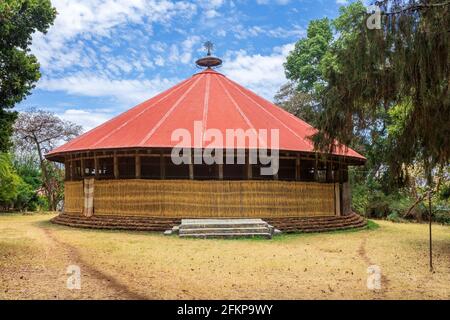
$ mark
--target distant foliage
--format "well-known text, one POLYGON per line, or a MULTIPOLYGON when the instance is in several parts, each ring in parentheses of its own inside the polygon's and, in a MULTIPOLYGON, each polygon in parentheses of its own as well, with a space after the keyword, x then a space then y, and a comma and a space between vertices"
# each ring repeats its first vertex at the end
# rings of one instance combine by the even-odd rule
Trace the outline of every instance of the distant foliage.
POLYGON ((11 146, 10 138, 12 134, 12 126, 16 117, 16 113, 10 111, 15 105, 23 100, 31 91, 40 77, 39 64, 35 56, 29 52, 33 33, 37 32, 41 32, 45 33, 56 17, 56 11, 51 5, 50 0, 1 0, 0 3, 0 152, 7 152, 11 146))
POLYGON ((450 67, 449 37, 450 23, 450 2, 442 0, 419 1, 411 0, 383 0, 374 2, 381 10, 381 29, 369 29, 366 23, 371 14, 360 0, 340 8, 340 15, 334 20, 321 19, 310 22, 306 37, 299 40, 285 63, 286 75, 291 82, 281 88, 275 99, 278 104, 295 115, 313 124, 319 129, 319 133, 311 137, 317 150, 328 151, 332 141, 336 140, 351 147, 367 157, 367 165, 349 171, 352 190, 353 209, 367 216, 422 220, 430 215, 422 202, 431 194, 435 220, 446 215, 450 209, 449 197, 450 113, 449 73, 450 67))
MULTIPOLYGON (((42 187, 42 191, 46 197, 49 210, 55 211, 59 201, 62 200, 63 194, 64 171, 62 167, 45 159, 44 155, 62 142, 71 140, 82 133, 82 127, 71 122, 63 120, 51 112, 40 110, 30 109, 30 110, 20 113, 17 120, 14 125, 14 139, 16 150, 16 154, 29 161, 35 161, 40 171, 40 179, 42 187)), ((26 166, 26 168, 31 175, 32 166, 26 166)))
POLYGON ((282 86, 278 93, 276 94, 275 99, 275 104, 276 104, 292 114, 312 125, 315 126, 317 121, 317 113, 318 111, 313 100, 313 96, 311 94, 302 92, 297 90, 295 83, 291 82, 282 86))
POLYGON ((341 8, 341 15, 333 23, 339 32, 339 36, 333 43, 324 58, 327 62, 323 71, 327 84, 322 101, 323 109, 319 124, 322 133, 316 137, 316 144, 326 146, 335 138, 345 144, 351 144, 355 138, 355 130, 366 130, 375 122, 379 122, 379 107, 384 108, 396 124, 389 136, 388 145, 389 163, 400 171, 402 164, 412 164, 418 161, 423 161, 429 173, 437 165, 447 165, 450 157, 450 95, 449 91, 450 51, 449 37, 450 23, 450 3, 446 1, 383 0, 375 2, 381 8, 381 29, 370 29, 365 25, 369 15, 361 3, 357 3, 341 8))

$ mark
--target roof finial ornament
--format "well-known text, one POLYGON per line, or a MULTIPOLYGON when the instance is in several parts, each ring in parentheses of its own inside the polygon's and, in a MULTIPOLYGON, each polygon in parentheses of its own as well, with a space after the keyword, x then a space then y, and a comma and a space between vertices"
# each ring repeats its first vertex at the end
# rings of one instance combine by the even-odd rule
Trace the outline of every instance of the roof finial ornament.
POLYGON ((211 56, 211 51, 213 50, 214 46, 212 42, 210 41, 206 41, 204 44, 204 46, 207 51, 207 56, 211 56))
POLYGON ((211 51, 213 50, 214 46, 212 42, 207 40, 204 44, 204 46, 207 51, 207 55, 204 57, 197 60, 196 63, 197 67, 203 68, 205 67, 209 69, 216 67, 220 67, 222 64, 222 60, 219 58, 212 56, 211 51))

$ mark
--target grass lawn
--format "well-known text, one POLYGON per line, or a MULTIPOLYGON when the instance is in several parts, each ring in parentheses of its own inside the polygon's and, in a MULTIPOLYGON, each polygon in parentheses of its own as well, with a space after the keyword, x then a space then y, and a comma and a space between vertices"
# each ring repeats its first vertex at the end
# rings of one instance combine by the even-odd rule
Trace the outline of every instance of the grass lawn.
POLYGON ((122 299, 133 298, 156 299, 434 299, 450 299, 450 226, 433 225, 435 273, 430 273, 428 269, 428 226, 424 224, 396 224, 385 221, 375 221, 380 227, 361 231, 309 234, 282 235, 273 239, 218 240, 180 239, 175 236, 166 237, 158 233, 90 230, 58 226, 50 223, 51 214, 28 215, 0 215, 0 299, 122 299), (81 290, 67 290, 66 285, 66 269, 71 263, 81 267, 81 290), (378 265, 382 272, 381 290, 367 290, 367 267, 373 264, 378 265))

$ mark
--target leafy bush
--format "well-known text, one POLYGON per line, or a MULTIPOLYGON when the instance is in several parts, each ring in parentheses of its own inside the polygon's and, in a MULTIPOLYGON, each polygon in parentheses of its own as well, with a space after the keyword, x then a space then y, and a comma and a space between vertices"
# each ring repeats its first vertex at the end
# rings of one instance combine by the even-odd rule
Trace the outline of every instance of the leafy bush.
POLYGON ((19 210, 21 211, 30 209, 30 206, 32 202, 36 199, 36 194, 32 187, 21 179, 21 180, 18 186, 17 191, 18 191, 17 196, 14 202, 14 208, 19 210))
POLYGON ((389 221, 394 222, 403 222, 406 220, 402 218, 401 218, 398 213, 394 212, 390 214, 385 218, 389 221))
POLYGON ((41 211, 47 211, 49 210, 49 206, 47 197, 43 196, 44 195, 40 195, 37 197, 36 206, 36 210, 41 211))
POLYGON ((450 212, 447 210, 437 210, 434 214, 434 221, 436 221, 438 223, 444 224, 446 225, 450 225, 450 212))
MULTIPOLYGON (((385 193, 378 181, 371 179, 368 179, 360 181, 351 180, 352 186, 352 207, 355 212, 370 218, 388 219, 396 222, 405 221, 404 215, 413 204, 416 201, 404 189, 392 190, 385 193)), ((428 214, 428 210, 424 203, 418 203, 412 210, 410 215, 406 219, 414 218, 419 221, 427 218, 428 214)), ((446 221, 444 214, 439 216, 440 221, 446 221)), ((436 215, 436 221, 438 219, 436 215)))
POLYGON ((440 191, 439 193, 439 197, 444 200, 449 200, 450 198, 450 183, 447 183, 442 186, 440 191))
POLYGON ((12 164, 10 154, 0 153, 0 206, 4 209, 8 210, 17 198, 19 192, 19 188, 23 181, 19 175, 15 171, 12 164))

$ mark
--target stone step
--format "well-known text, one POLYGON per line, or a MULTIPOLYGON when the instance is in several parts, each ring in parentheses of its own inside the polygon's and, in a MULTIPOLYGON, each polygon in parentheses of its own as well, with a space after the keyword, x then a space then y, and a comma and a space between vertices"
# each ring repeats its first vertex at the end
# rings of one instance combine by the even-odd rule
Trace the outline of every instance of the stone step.
POLYGON ((139 231, 163 231, 167 228, 163 227, 159 228, 142 226, 139 227, 121 226, 97 225, 87 225, 72 223, 65 223, 64 225, 66 226, 79 228, 96 229, 118 230, 129 230, 134 231, 132 230, 139 231))
MULTIPOLYGON (((317 217, 312 217, 306 218, 292 217, 266 218, 264 222, 260 219, 222 219, 225 220, 240 220, 229 223, 225 226, 230 226, 244 228, 253 227, 260 228, 265 226, 271 229, 276 228, 284 232, 292 233, 295 232, 322 232, 355 228, 361 228, 366 227, 367 223, 364 218, 356 214, 352 214, 347 216, 317 217), (257 220, 258 222, 253 221, 249 226, 249 220, 257 220), (247 222, 247 224, 242 225, 243 220, 247 222)), ((51 220, 53 223, 81 228, 129 230, 144 231, 163 231, 171 229, 175 226, 180 225, 182 219, 178 218, 151 217, 129 216, 118 217, 110 215, 95 215, 89 218, 80 215, 66 214, 63 213, 51 220)), ((210 223, 207 227, 211 228, 215 227, 222 228, 225 224, 214 225, 211 220, 218 220, 216 219, 206 219, 210 223)), ((188 225, 188 228, 194 229, 199 226, 194 224, 193 228, 188 225)), ((183 219, 186 220, 198 220, 196 219, 183 219)))
POLYGON ((267 232, 256 233, 252 232, 242 233, 228 233, 217 232, 213 233, 209 233, 205 234, 205 233, 180 234, 179 236, 183 238, 200 238, 204 239, 209 238, 238 238, 257 237, 261 237, 265 238, 270 239, 272 238, 272 234, 267 232))
POLYGON ((315 222, 301 223, 296 222, 294 223, 275 223, 271 221, 272 224, 278 228, 291 228, 295 226, 300 226, 304 228, 313 227, 324 227, 336 225, 349 225, 354 224, 360 222, 360 220, 356 220, 354 221, 331 222, 324 222, 318 223, 320 222, 314 223, 315 222))
POLYGON ((362 218, 355 214, 352 214, 352 215, 340 217, 336 218, 337 217, 330 217, 329 219, 321 218, 297 218, 293 217, 279 218, 267 218, 266 221, 267 221, 274 224, 281 223, 285 224, 290 223, 295 223, 306 224, 313 223, 317 224, 330 223, 337 223, 349 221, 354 221, 358 220, 362 218))
POLYGON ((72 220, 68 220, 58 219, 58 221, 62 222, 73 223, 89 225, 101 225, 118 226, 122 226, 120 225, 127 226, 140 226, 144 225, 148 226, 152 226, 167 225, 167 223, 157 223, 151 222, 147 223, 131 222, 127 222, 117 221, 113 222, 97 221, 92 221, 78 220, 80 221, 72 220))
POLYGON ((262 227, 248 227, 218 228, 214 227, 200 228, 179 228, 179 235, 200 234, 204 234, 227 233, 245 233, 243 234, 252 233, 270 233, 271 229, 266 226, 262 227))
POLYGON ((57 217, 51 220, 54 223, 74 227, 94 229, 106 229, 129 230, 156 231, 163 231, 175 225, 175 223, 128 223, 122 222, 110 223, 102 221, 96 221, 74 220, 70 221, 57 217))
POLYGON ((286 228, 299 227, 305 228, 312 227, 322 227, 342 225, 350 225, 355 224, 360 222, 364 222, 364 220, 355 220, 353 221, 332 222, 324 223, 325 222, 319 223, 310 222, 308 223, 297 223, 299 222, 277 224, 277 227, 282 227, 286 228))
POLYGON ((269 217, 264 219, 267 221, 297 221, 307 221, 311 220, 318 221, 341 221, 343 220, 354 219, 356 215, 357 218, 359 216, 355 214, 349 214, 351 215, 341 216, 320 216, 314 217, 316 216, 306 217, 269 217))
POLYGON ((85 221, 94 222, 98 221, 115 223, 113 222, 136 222, 140 223, 140 222, 144 223, 148 222, 157 223, 164 223, 171 222, 178 223, 182 220, 178 219, 161 219, 150 217, 145 218, 135 217, 127 217, 95 216, 89 217, 79 216, 61 215, 57 218, 63 219, 67 221, 85 221))
POLYGON ((149 228, 160 227, 166 227, 166 225, 152 224, 114 224, 96 223, 76 222, 56 221, 58 223, 70 224, 74 224, 82 226, 89 226, 108 227, 112 228, 117 227, 128 227, 132 228, 137 227, 145 227, 149 228))
POLYGON ((261 219, 229 219, 226 218, 222 219, 182 219, 179 228, 172 228, 172 234, 178 230, 179 237, 208 238, 225 238, 248 237, 260 236, 266 238, 271 238, 273 234, 274 228, 261 219))
POLYGON ((285 228, 284 227, 283 232, 288 233, 293 233, 300 232, 304 233, 321 232, 325 232, 341 230, 352 229, 356 229, 365 228, 368 224, 364 221, 356 224, 344 225, 345 226, 339 225, 335 225, 327 227, 323 227, 305 228, 297 227, 285 228))
POLYGON ((189 224, 187 225, 182 223, 180 226, 180 230, 198 229, 205 228, 219 228, 217 229, 224 228, 262 228, 267 227, 267 223, 252 223, 246 224, 242 223, 236 224, 220 224, 216 223, 208 224, 189 224))

